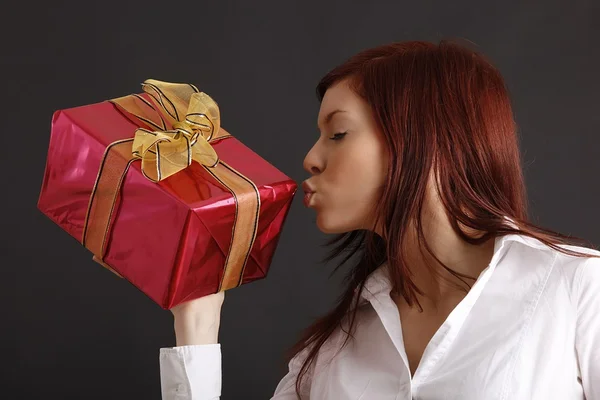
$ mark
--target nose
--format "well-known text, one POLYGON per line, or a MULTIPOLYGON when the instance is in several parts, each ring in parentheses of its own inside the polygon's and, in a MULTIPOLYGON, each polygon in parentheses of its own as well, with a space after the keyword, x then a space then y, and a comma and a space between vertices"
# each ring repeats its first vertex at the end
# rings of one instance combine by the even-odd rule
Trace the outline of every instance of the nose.
POLYGON ((304 159, 303 164, 304 169, 312 175, 315 175, 321 173, 324 167, 324 158, 320 155, 316 143, 309 151, 306 155, 304 159))

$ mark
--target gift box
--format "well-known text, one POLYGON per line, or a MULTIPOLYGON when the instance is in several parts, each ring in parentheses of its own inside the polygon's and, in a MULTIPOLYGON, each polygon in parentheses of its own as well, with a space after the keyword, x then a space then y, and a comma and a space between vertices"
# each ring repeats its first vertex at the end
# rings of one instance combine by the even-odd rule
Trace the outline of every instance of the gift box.
MULTIPOLYGON (((216 102, 193 85, 147 80, 142 84, 143 92, 93 104, 57 111, 53 116, 46 166, 38 206, 42 212, 92 252, 99 261, 135 286, 163 308, 168 309, 185 301, 226 290, 266 277, 297 186, 295 182, 262 158, 220 126, 220 111, 216 102)), ((249 120, 248 129, 257 130, 262 128, 249 120)))

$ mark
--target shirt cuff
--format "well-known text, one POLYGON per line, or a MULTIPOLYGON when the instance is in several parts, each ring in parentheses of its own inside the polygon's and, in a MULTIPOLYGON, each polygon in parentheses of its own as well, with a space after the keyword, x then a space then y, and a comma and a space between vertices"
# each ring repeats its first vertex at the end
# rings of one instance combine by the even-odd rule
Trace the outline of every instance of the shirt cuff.
POLYGON ((220 343, 215 344, 179 346, 175 347, 161 348, 159 353, 162 400, 198 400, 219 399, 221 394, 222 374, 222 360, 220 343))

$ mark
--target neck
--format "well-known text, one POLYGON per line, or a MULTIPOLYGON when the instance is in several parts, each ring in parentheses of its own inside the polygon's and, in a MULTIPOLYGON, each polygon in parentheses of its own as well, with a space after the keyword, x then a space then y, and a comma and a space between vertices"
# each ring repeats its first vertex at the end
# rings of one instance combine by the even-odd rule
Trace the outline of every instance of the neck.
MULTIPOLYGON (((410 235, 406 238, 405 247, 406 260, 414 282, 424 294, 416 296, 423 307, 427 304, 435 306, 447 301, 464 296, 465 292, 462 288, 468 289, 464 282, 472 286, 479 275, 488 265, 493 255, 494 247, 494 237, 479 245, 473 245, 463 241, 451 226, 449 221, 444 212, 439 212, 423 218, 423 228, 425 239, 431 250, 445 266, 457 273, 468 276, 474 279, 464 278, 460 279, 444 268, 424 247, 420 248, 417 238, 416 225, 412 230, 410 235)), ((462 230, 468 235, 474 237, 480 237, 484 232, 469 231, 463 225, 462 230)))

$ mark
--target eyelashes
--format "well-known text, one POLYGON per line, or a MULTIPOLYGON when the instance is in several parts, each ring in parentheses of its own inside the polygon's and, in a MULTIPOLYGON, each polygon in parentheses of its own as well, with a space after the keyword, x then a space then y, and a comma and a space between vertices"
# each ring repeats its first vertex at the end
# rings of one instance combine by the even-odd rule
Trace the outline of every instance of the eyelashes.
POLYGON ((347 133, 348 132, 339 132, 341 133, 336 133, 329 139, 334 141, 338 140, 341 140, 347 133))

